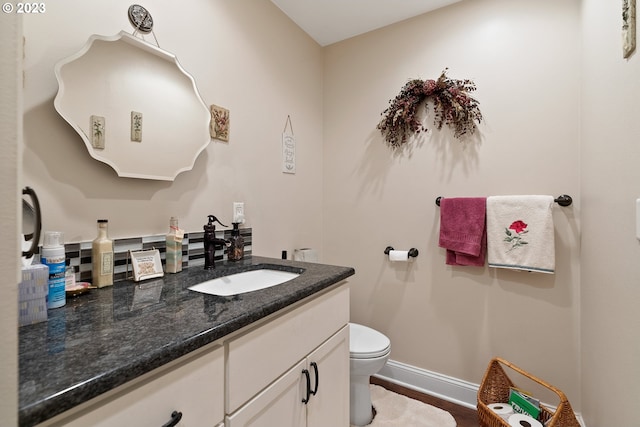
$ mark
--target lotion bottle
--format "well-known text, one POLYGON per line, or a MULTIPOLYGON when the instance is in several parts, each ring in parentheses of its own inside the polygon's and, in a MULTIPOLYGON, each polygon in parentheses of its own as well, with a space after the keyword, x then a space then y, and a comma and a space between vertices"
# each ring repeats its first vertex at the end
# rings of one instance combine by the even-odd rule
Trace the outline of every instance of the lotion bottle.
POLYGON ((47 308, 49 309, 61 307, 66 304, 65 281, 65 251, 63 241, 63 232, 47 231, 44 235, 44 239, 41 256, 41 262, 49 267, 48 285, 47 308))
POLYGON ((97 222, 98 237, 92 243, 92 284, 98 288, 113 285, 113 272, 114 266, 113 247, 113 243, 108 236, 108 220, 100 218, 97 222))
POLYGON ((184 230, 180 229, 178 225, 178 219, 175 217, 171 217, 170 222, 169 232, 166 236, 165 269, 167 273, 177 273, 182 271, 182 243, 184 235, 184 230))

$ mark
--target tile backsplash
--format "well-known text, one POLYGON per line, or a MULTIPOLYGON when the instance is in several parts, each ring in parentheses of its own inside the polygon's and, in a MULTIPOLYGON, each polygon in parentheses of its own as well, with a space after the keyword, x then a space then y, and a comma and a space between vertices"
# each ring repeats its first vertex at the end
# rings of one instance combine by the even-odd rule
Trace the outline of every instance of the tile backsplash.
MULTIPOLYGON (((163 267, 165 263, 165 235, 158 235, 119 239, 114 239, 114 281, 123 280, 130 276, 132 267, 128 261, 128 251, 134 251, 156 249, 160 251, 163 267), (127 274, 127 267, 130 272, 127 274)), ((77 281, 91 281, 92 257, 92 241, 65 244, 65 248, 67 264, 74 268, 77 281)), ((183 267, 191 266, 204 265, 204 246, 203 241, 204 231, 189 233, 185 233, 182 247, 183 267)), ((252 249, 252 228, 242 228, 239 233, 244 237, 244 252, 245 256, 251 255, 252 249)), ((216 250, 215 260, 218 261, 227 259, 227 247, 216 250)), ((216 231, 216 237, 230 240, 232 230, 216 231)))

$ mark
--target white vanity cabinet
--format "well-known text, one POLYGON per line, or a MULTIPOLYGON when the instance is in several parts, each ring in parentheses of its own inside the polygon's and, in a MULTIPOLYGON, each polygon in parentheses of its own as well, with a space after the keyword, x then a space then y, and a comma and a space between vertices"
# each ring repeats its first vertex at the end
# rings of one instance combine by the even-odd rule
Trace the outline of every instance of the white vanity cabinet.
POLYGON ((177 427, 216 427, 222 424, 224 417, 224 348, 218 345, 201 350, 180 359, 168 369, 162 368, 139 380, 134 381, 134 385, 126 385, 94 403, 90 402, 52 419, 38 426, 93 427, 132 426, 141 427, 162 427, 171 421, 173 411, 183 414, 177 427))
POLYGON ((338 286, 273 314, 241 330, 180 358, 133 381, 42 423, 37 427, 110 427, 117 426, 160 427, 168 425, 179 427, 305 427, 349 427, 349 287, 338 286), (170 423, 174 411, 183 413, 178 423, 170 423))
POLYGON ((226 398, 226 427, 271 427, 276 426, 307 427, 348 427, 349 421, 349 293, 348 287, 341 287, 322 295, 228 343, 226 398))

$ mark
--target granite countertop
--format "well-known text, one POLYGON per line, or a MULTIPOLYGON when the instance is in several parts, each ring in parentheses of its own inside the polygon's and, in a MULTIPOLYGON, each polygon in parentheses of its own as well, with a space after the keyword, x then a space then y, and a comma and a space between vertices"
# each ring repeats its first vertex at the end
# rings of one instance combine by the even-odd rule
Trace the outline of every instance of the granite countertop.
POLYGON ((130 281, 116 282, 114 286, 92 290, 88 293, 74 298, 67 298, 66 306, 48 311, 48 321, 19 328, 19 426, 35 425, 201 347, 217 340, 293 303, 297 302, 354 274, 353 268, 249 256, 245 260, 234 262, 217 262, 215 270, 204 270, 202 266, 193 266, 180 273, 136 283, 130 281), (214 296, 188 290, 189 286, 217 277, 257 268, 266 263, 272 268, 303 273, 298 278, 270 288, 229 297, 214 296))

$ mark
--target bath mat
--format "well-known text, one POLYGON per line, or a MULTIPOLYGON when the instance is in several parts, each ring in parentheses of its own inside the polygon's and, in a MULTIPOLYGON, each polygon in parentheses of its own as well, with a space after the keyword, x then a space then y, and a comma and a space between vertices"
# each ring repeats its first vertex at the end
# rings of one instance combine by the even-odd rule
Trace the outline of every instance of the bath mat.
POLYGON ((380 386, 371 384, 371 388, 372 402, 377 412, 373 422, 367 427, 456 427, 456 422, 452 415, 446 411, 424 403, 390 391, 380 386))

